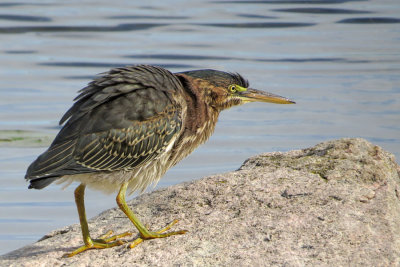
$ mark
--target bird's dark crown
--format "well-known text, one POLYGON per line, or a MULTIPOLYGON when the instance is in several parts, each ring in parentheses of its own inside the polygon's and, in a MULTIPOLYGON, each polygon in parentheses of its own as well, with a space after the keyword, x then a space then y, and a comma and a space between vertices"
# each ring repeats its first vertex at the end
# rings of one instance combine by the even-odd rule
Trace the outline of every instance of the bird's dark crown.
POLYGON ((242 87, 247 88, 249 87, 249 82, 245 79, 240 74, 236 73, 228 73, 226 72, 209 69, 205 69, 201 70, 196 70, 184 72, 179 73, 182 74, 187 75, 194 78, 198 78, 206 80, 211 83, 215 85, 215 86, 226 87, 233 84, 238 85, 242 87))

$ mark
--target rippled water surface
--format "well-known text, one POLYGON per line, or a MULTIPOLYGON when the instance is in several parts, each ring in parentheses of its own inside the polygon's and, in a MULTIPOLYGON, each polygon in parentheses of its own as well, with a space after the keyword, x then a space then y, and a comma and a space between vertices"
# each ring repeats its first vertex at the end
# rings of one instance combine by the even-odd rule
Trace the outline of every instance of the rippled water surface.
MULTIPOLYGON (((252 87, 262 89, 292 98, 297 105, 279 105, 255 103, 231 109, 222 113, 215 133, 209 142, 168 172, 158 186, 165 186, 198 178, 203 176, 237 169, 247 157, 263 152, 304 148, 325 140, 344 137, 364 137, 400 157, 400 4, 399 0, 351 1, 328 0, 314 1, 170 1, 60 1, 14 1, 0 2, 0 130, 17 130, 32 131, 32 142, 24 143, 12 142, 20 137, 2 138, 0 153, 0 254, 35 241, 53 229, 78 222, 73 196, 74 185, 63 191, 55 184, 43 190, 27 190, 27 185, 23 178, 27 166, 43 151, 59 129, 58 120, 71 104, 77 90, 85 86, 94 75, 110 68, 132 64, 155 64, 177 72, 192 69, 209 68, 242 73, 250 82, 252 87)), ((115 196, 106 196, 90 190, 86 194, 87 213, 90 218, 103 210, 115 206, 115 196)))

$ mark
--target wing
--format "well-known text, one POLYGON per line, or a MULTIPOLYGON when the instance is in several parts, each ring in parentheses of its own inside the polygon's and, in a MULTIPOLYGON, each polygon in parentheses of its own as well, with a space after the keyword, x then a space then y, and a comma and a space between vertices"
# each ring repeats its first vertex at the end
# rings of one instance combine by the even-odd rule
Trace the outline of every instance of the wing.
POLYGON ((179 115, 180 112, 173 105, 168 105, 163 112, 142 121, 137 121, 127 124, 128 127, 120 128, 113 128, 109 130, 95 133, 90 133, 85 135, 80 138, 73 156, 76 163, 88 170, 105 171, 130 170, 156 157, 161 153, 166 150, 167 146, 173 141, 175 136, 180 132, 181 126, 179 115))
POLYGON ((128 170, 138 167, 162 153, 181 131, 182 123, 182 109, 179 103, 174 100, 181 87, 180 83, 174 75, 165 70, 148 66, 138 66, 133 68, 125 68, 112 70, 104 76, 94 81, 81 91, 76 102, 61 120, 61 123, 68 120, 49 148, 32 163, 28 169, 26 179, 30 180, 30 188, 43 188, 61 176, 66 175, 104 171, 128 170))

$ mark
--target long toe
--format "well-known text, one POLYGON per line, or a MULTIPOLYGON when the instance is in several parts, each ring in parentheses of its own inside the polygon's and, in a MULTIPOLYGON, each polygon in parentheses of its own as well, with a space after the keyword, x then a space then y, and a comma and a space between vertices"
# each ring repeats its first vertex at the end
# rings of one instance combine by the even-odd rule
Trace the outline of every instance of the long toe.
POLYGON ((100 239, 95 239, 94 241, 109 243, 110 242, 127 236, 131 236, 133 234, 130 232, 124 232, 124 233, 112 236, 109 236, 113 233, 112 232, 111 230, 104 235, 100 237, 98 238, 100 239))
POLYGON ((123 244, 127 242, 119 239, 128 236, 132 235, 132 233, 128 232, 123 233, 118 235, 110 236, 112 234, 112 230, 103 235, 97 239, 90 239, 90 240, 89 244, 86 244, 71 252, 63 255, 64 258, 68 257, 72 257, 80 253, 90 249, 102 249, 109 248, 122 245, 123 244))
POLYGON ((162 238, 168 237, 174 235, 180 235, 184 234, 188 232, 187 230, 181 230, 172 232, 164 233, 167 231, 174 225, 179 221, 177 220, 175 220, 163 228, 157 231, 153 232, 148 232, 144 234, 141 234, 141 237, 138 238, 129 244, 129 247, 132 248, 136 247, 137 245, 141 243, 145 240, 149 239, 162 238))

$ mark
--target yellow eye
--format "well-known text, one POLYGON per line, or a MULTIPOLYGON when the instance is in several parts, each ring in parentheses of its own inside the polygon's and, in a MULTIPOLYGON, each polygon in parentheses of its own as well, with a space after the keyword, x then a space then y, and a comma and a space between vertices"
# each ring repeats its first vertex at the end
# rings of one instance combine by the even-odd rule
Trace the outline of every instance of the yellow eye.
POLYGON ((235 85, 230 85, 229 88, 230 92, 235 93, 237 90, 235 85))

